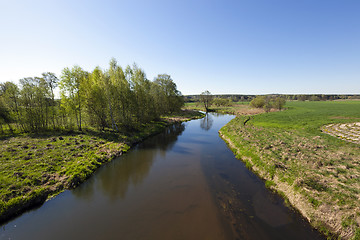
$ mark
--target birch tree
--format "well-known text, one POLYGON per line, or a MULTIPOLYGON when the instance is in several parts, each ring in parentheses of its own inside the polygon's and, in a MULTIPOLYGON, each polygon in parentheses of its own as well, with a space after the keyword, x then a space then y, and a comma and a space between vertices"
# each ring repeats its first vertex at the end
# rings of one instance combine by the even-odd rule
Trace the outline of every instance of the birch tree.
POLYGON ((83 93, 84 89, 83 88, 83 83, 85 79, 89 75, 80 67, 76 65, 72 69, 66 68, 63 69, 60 82, 59 83, 61 98, 61 104, 63 104, 66 109, 74 113, 76 119, 76 123, 78 127, 78 130, 82 131, 82 115, 83 93))

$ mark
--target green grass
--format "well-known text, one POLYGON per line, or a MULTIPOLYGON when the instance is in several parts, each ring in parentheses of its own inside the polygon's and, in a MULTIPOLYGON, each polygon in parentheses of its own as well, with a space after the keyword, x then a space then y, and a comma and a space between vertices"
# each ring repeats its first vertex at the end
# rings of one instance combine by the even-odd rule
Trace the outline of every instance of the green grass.
POLYGON ((273 127, 287 129, 295 129, 304 130, 310 133, 318 133, 321 126, 332 123, 339 123, 360 121, 360 101, 328 101, 300 102, 295 101, 291 102, 287 102, 286 106, 287 110, 286 111, 276 112, 254 116, 254 126, 273 127))
MULTIPOLYGON (((325 125, 333 123, 360 122, 360 101, 294 102, 286 103, 287 110, 260 114, 252 116, 251 120, 244 127, 243 122, 249 117, 243 116, 238 116, 221 129, 221 133, 233 143, 234 153, 239 159, 243 160, 248 168, 257 170, 257 174, 266 181, 266 185, 275 191, 278 183, 287 183, 297 194, 301 194, 310 207, 309 215, 314 216, 312 222, 322 223, 321 231, 329 235, 344 234, 348 230, 354 235, 359 226, 356 221, 343 223, 342 229, 335 233, 329 228, 325 231, 323 226, 329 226, 329 220, 321 217, 327 215, 319 214, 323 206, 326 210, 330 206, 338 206, 338 208, 330 208, 332 216, 341 216, 347 220, 352 212, 360 212, 359 198, 360 186, 358 177, 360 173, 360 164, 359 160, 360 152, 359 145, 345 141, 321 132, 320 128, 325 125)), ((341 225, 341 221, 336 224, 341 225)))

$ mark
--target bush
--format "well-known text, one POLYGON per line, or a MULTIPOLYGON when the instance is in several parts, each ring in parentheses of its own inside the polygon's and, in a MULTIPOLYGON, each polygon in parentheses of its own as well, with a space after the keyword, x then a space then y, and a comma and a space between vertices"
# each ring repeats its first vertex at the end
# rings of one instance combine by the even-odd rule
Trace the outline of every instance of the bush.
POLYGON ((284 106, 286 102, 286 100, 285 99, 281 97, 261 96, 257 96, 257 97, 253 99, 250 103, 250 106, 256 108, 264 108, 265 111, 268 112, 272 109, 270 108, 275 108, 281 110, 284 106))
POLYGON ((256 108, 263 108, 266 102, 266 100, 265 96, 257 96, 257 97, 253 99, 250 103, 250 106, 256 108))
POLYGON ((286 102, 286 100, 285 99, 280 97, 276 97, 273 101, 272 106, 273 104, 273 107, 279 110, 281 110, 284 106, 286 102))
POLYGON ((226 107, 227 106, 231 106, 232 104, 231 100, 229 99, 217 98, 213 100, 213 103, 214 105, 219 107, 222 106, 226 107))
POLYGON ((267 113, 270 112, 270 111, 272 107, 272 102, 268 101, 266 101, 264 107, 263 106, 264 109, 267 113))

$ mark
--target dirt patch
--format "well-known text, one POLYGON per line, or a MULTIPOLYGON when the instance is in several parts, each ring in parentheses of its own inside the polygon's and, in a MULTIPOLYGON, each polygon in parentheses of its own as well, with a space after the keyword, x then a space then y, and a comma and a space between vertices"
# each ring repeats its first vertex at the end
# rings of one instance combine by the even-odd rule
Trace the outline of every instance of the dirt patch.
POLYGON ((323 132, 336 137, 340 139, 358 144, 360 144, 360 122, 356 122, 354 123, 332 124, 324 126, 321 129, 323 132))
MULTIPOLYGON (((244 116, 245 115, 254 115, 263 113, 267 112, 262 108, 254 108, 249 105, 233 105, 235 106, 228 107, 224 107, 214 108, 215 112, 224 113, 225 113, 244 116)), ((271 108, 270 112, 274 112, 279 111, 278 109, 271 108)))
POLYGON ((252 108, 248 106, 244 106, 244 107, 239 108, 235 110, 235 114, 238 115, 253 115, 263 113, 266 111, 264 109, 256 108, 252 108))

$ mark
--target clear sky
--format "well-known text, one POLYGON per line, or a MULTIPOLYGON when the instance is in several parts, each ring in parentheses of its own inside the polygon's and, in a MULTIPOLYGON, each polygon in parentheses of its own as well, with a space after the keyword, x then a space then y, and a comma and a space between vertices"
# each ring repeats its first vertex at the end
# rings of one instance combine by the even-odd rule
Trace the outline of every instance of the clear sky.
POLYGON ((11 81, 17 82, 20 78, 40 76, 42 72, 54 72, 59 76, 63 68, 77 64, 90 72, 96 65, 106 69, 111 58, 116 58, 122 67, 135 62, 144 69, 150 81, 159 73, 169 73, 183 94, 198 94, 207 89, 214 94, 255 94, 286 93, 360 94, 360 0, 258 0, 214 1, 176 0, 160 1, 142 0, 117 1, 35 0, 0 0, 0 82, 11 81))

